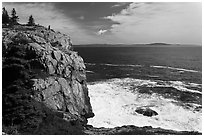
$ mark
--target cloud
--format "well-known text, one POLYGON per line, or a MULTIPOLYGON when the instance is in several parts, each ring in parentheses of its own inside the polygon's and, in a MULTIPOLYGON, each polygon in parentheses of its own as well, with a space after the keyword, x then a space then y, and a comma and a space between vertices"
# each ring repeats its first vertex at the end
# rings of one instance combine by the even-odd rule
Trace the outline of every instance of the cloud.
POLYGON ((127 8, 123 9, 120 13, 109 16, 103 17, 114 22, 118 22, 118 24, 113 24, 111 29, 109 30, 112 34, 119 38, 121 42, 128 43, 140 43, 159 42, 182 43, 196 43, 201 44, 202 38, 201 39, 202 34, 201 30, 202 26, 202 17, 201 13, 202 13, 201 3, 161 3, 156 2, 152 3, 131 3, 127 8))
POLYGON ((79 18, 80 20, 84 20, 86 18, 84 16, 80 16, 79 18))
POLYGON ((120 7, 125 5, 130 2, 117 2, 117 4, 113 5, 112 8, 116 7, 120 7))
POLYGON ((101 35, 107 32, 107 30, 100 29, 97 33, 99 35, 101 35))

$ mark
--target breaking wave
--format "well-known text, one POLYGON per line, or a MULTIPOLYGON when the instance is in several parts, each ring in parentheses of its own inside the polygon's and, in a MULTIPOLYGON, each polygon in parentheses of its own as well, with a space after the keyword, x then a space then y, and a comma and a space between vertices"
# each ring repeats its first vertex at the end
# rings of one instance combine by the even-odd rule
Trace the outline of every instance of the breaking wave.
POLYGON ((94 63, 85 63, 85 65, 97 65, 94 63))
POLYGON ((146 126, 151 126, 155 128, 160 127, 166 129, 170 129, 180 131, 202 131, 202 110, 195 110, 196 107, 203 107, 199 104, 193 103, 187 103, 189 107, 187 108, 177 102, 179 101, 172 98, 166 98, 159 94, 155 93, 150 94, 146 94, 138 92, 137 88, 133 89, 130 87, 133 85, 137 87, 141 86, 152 87, 161 87, 159 86, 173 87, 177 89, 182 92, 189 92, 193 94, 202 94, 202 92, 196 90, 188 89, 191 87, 202 88, 201 84, 193 83, 187 83, 179 81, 156 81, 146 80, 127 78, 121 79, 112 79, 104 81, 94 82, 88 84, 90 99, 95 115, 96 116, 88 120, 88 124, 90 124, 96 127, 114 127, 126 125, 133 125, 141 127, 146 126), (135 112, 137 107, 148 107, 157 112, 159 115, 151 117, 144 116, 135 112))
POLYGON ((87 70, 86 69, 86 73, 95 73, 93 71, 87 70))
POLYGON ((119 67, 142 67, 142 65, 137 64, 139 65, 127 64, 99 64, 102 65, 110 66, 119 67))
POLYGON ((113 79, 110 81, 115 81, 113 82, 123 86, 127 85, 127 87, 130 87, 130 85, 138 86, 155 87, 172 87, 180 91, 187 92, 202 94, 202 92, 198 90, 189 89, 192 88, 196 88, 201 89, 203 85, 195 83, 192 83, 188 82, 190 83, 179 81, 170 81, 154 80, 147 80, 135 79, 129 78, 125 78, 123 79, 113 79))
POLYGON ((152 65, 149 67, 157 68, 168 69, 182 71, 189 72, 198 73, 202 73, 199 71, 193 70, 181 68, 178 68, 166 66, 152 66, 152 65))
MULTIPOLYGON (((116 64, 102 63, 98 64, 94 63, 86 63, 84 64, 92 66, 99 65, 107 66, 118 67, 144 67, 144 65, 136 64, 116 64)), ((166 69, 175 70, 182 72, 186 72, 197 73, 201 73, 201 71, 193 70, 189 69, 179 68, 167 66, 150 65, 149 67, 152 68, 166 69)))
POLYGON ((136 64, 138 65, 130 64, 116 64, 102 63, 98 64, 94 63, 84 63, 87 65, 92 65, 90 66, 99 65, 109 66, 118 67, 142 67, 142 65, 136 64))

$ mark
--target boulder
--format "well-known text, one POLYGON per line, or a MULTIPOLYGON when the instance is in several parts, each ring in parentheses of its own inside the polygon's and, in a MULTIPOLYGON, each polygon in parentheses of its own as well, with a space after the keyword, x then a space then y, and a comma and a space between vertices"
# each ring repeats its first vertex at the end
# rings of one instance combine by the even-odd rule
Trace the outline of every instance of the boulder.
POLYGON ((30 43, 27 45, 31 47, 29 48, 33 48, 35 50, 40 50, 40 51, 44 49, 43 47, 36 43, 30 43))
POLYGON ((38 36, 32 35, 31 34, 31 38, 32 38, 34 42, 36 42, 40 44, 45 44, 47 42, 42 38, 38 36))
POLYGON ((66 49, 71 49, 71 45, 72 45, 70 38, 70 37, 64 34, 59 33, 61 32, 48 31, 44 31, 44 36, 47 41, 51 41, 50 42, 53 47, 60 47, 66 49))
POLYGON ((153 110, 148 107, 140 107, 136 109, 135 112, 139 113, 137 114, 142 114, 142 115, 150 117, 158 115, 158 113, 157 112, 153 110))
POLYGON ((59 51, 53 51, 52 53, 54 58, 58 61, 60 61, 61 57, 61 52, 59 51))
POLYGON ((54 74, 55 73, 55 69, 52 64, 51 61, 48 65, 47 63, 47 69, 49 74, 54 74))

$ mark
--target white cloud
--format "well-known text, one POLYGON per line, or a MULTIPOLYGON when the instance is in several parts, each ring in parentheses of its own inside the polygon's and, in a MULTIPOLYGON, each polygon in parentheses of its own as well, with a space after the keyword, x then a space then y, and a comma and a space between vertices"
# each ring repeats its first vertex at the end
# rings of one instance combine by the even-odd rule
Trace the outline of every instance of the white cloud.
POLYGON ((101 29, 96 33, 99 35, 101 35, 107 32, 107 30, 101 29))
POLYGON ((125 5, 129 2, 117 2, 117 4, 113 5, 112 8, 116 7, 120 7, 125 5))
POLYGON ((86 18, 84 16, 80 16, 79 18, 80 20, 84 20, 86 18))
POLYGON ((192 43, 201 44, 202 24, 201 3, 159 3, 153 2, 155 3, 131 3, 127 8, 122 10, 119 14, 114 15, 105 17, 105 18, 119 23, 113 25, 111 30, 112 34, 120 38, 119 41, 126 43, 141 43, 158 42, 181 43, 192 43))

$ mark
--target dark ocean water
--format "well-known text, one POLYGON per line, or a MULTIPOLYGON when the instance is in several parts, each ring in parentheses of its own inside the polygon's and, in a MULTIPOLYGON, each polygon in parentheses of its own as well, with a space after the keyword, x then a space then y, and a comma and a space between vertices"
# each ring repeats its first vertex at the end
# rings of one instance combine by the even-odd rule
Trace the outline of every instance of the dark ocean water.
MULTIPOLYGON (((127 124, 136 124, 132 120, 136 121, 141 118, 144 118, 134 112, 134 109, 141 106, 150 107, 155 110, 160 114, 158 119, 151 119, 138 126, 151 125, 151 126, 167 128, 177 130, 190 130, 201 131, 201 127, 202 121, 201 122, 202 106, 202 47, 76 47, 75 49, 84 60, 87 68, 87 78, 93 109, 97 112, 95 118, 88 123, 90 123, 96 126, 103 125, 103 126, 112 127, 127 124), (131 114, 124 118, 121 116, 114 120, 104 121, 99 118, 103 116, 94 104, 97 104, 96 99, 99 96, 104 96, 105 99, 109 97, 112 102, 108 102, 114 106, 116 105, 111 103, 116 101, 114 96, 120 94, 116 100, 120 99, 121 109, 128 112, 122 115, 131 114), (132 101, 126 101, 125 95, 121 95, 126 92, 132 94, 127 98, 133 98, 130 96, 135 96, 132 101), (130 116, 133 116, 129 123, 124 123, 130 116), (103 88, 107 88, 103 92, 99 94, 99 89, 103 90, 103 88), (114 92, 114 95, 109 95, 109 91, 114 92), (175 115, 168 116, 169 113, 175 113, 175 115), (164 119, 169 116, 169 119, 164 119)), ((107 116, 103 119, 114 119, 107 116)), ((109 111, 104 108, 104 112, 109 111)), ((116 112, 112 111, 111 115, 116 112)))
POLYGON ((95 81, 100 79, 119 78, 125 77, 140 78, 158 79, 173 80, 177 80, 188 81, 197 83, 201 84, 202 80, 201 81, 202 72, 201 74, 202 68, 202 51, 201 47, 127 47, 94 47, 90 48, 90 47, 82 48, 75 48, 83 58, 86 64, 87 70, 95 73, 88 74, 88 81, 95 81))

